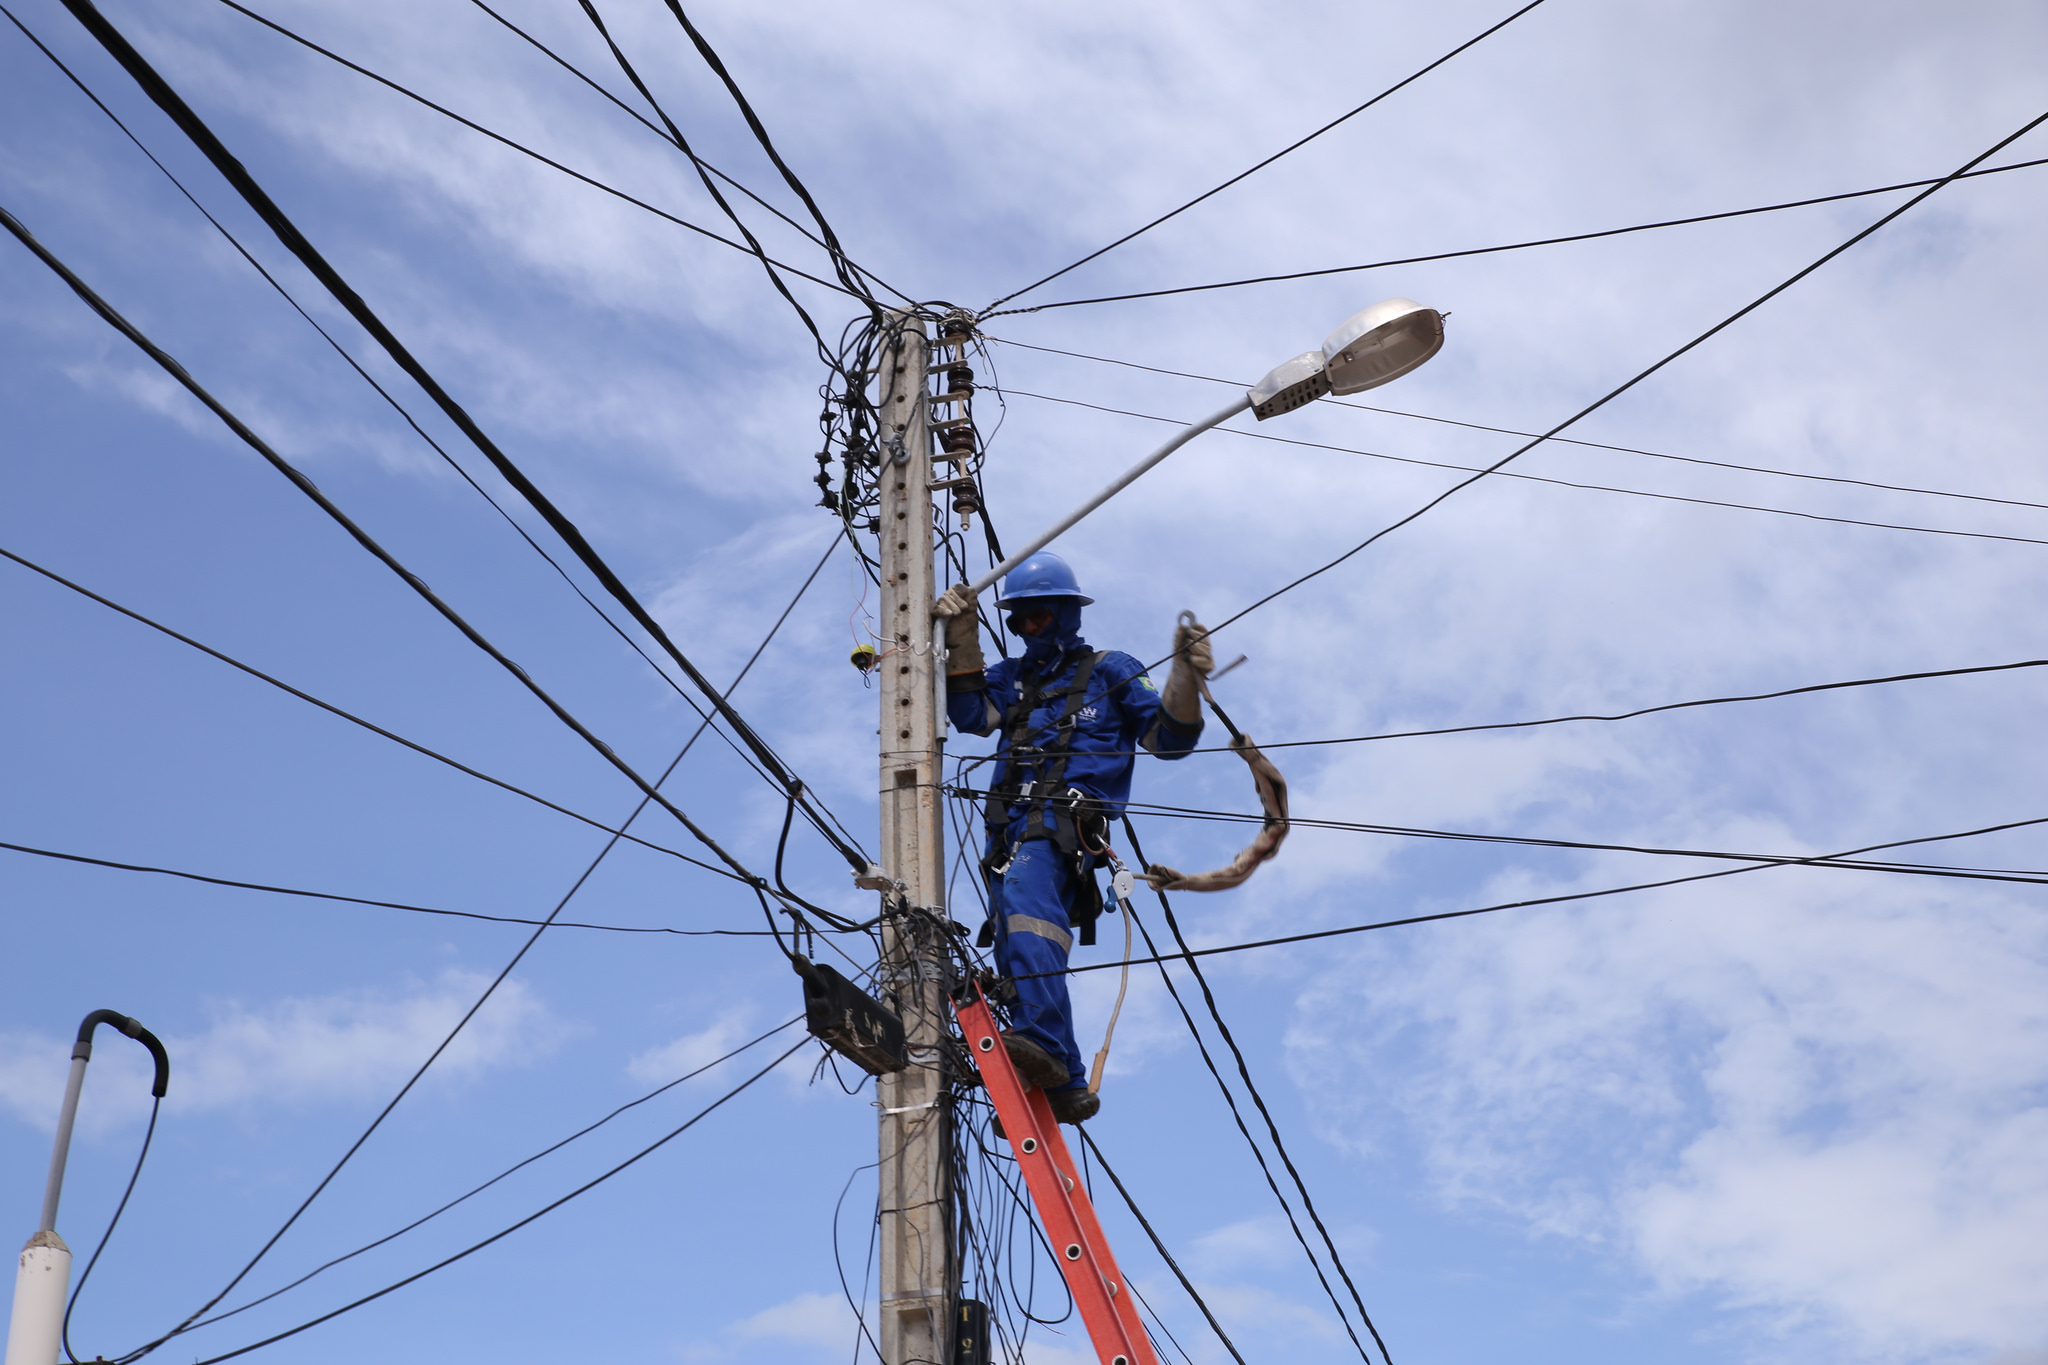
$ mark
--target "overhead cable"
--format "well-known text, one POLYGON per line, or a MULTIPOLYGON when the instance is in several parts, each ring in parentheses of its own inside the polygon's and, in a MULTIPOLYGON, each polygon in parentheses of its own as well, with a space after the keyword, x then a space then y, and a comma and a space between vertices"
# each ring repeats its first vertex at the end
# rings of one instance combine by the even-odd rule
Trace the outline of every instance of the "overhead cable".
MULTIPOLYGON (((179 869, 132 863, 0 841, 0 849, 56 860, 117 870, 160 875, 222 887, 404 911, 412 913, 532 926, 550 922, 542 920, 426 906, 226 878, 179 869)), ((665 927, 637 927, 555 920, 551 923, 554 928, 594 930, 617 933, 695 936, 771 937, 769 930, 740 930, 720 929, 688 930, 665 927)))
POLYGON ((79 1297, 109 1242, 130 1200, 151 1147, 160 1112, 163 1095, 158 1093, 153 1095, 149 1118, 135 1165, 109 1222, 78 1280, 71 1290, 60 1326, 60 1341, 64 1356, 75 1365, 78 1358, 70 1343, 69 1330, 79 1297))
POLYGON ((1164 986, 1182 1017, 1206 1070, 1216 1083, 1238 1131, 1244 1139, 1263 1177, 1338 1319, 1361 1358, 1370 1364, 1371 1359, 1307 1238, 1262 1149, 1246 1121, 1236 1097, 1209 1050, 1208 1045, 1166 968, 1167 957, 1161 956, 1147 929, 1127 900, 1124 909, 1143 938, 1150 958, 1130 960, 1149 962, 1157 966, 1164 986))
MULTIPOLYGON (((2048 885, 2048 872, 2040 871, 1780 854, 1746 853, 1704 849, 1664 847, 1409 827, 1298 816, 1290 813, 1289 824, 1295 826, 1398 838, 1492 844, 1577 851, 1629 853, 1648 856, 1750 862, 1796 863, 1800 866, 2026 884, 2048 885)), ((1201 822, 1261 824, 1265 818, 1259 815, 1125 802, 1126 813, 1159 818, 1178 818, 1201 822)))
POLYGON ((96 311, 219 417, 242 440, 263 457, 358 542, 471 641, 516 678, 558 718, 650 798, 669 812, 725 865, 759 891, 767 885, 735 859, 683 812, 510 659, 329 499, 307 477, 275 451, 169 356, 108 304, 42 244, 6 209, 0 206, 0 222, 96 311))
POLYGON ((750 1040, 631 1101, 621 1105, 600 1118, 543 1149, 519 1161, 453 1199, 396 1230, 326 1262, 277 1290, 193 1324, 193 1330, 225 1320, 273 1299, 304 1284, 325 1271, 401 1237, 494 1186, 520 1170, 585 1137, 630 1110, 647 1103, 670 1090, 746 1052, 770 1038, 803 1021, 801 1013, 750 1040))
MULTIPOLYGON (((1260 749, 1311 747, 1522 729, 1581 722, 1617 722, 1648 715, 1702 707, 1751 702, 1903 682, 1996 673, 2048 666, 2048 658, 1999 664, 1917 672, 1794 687, 1770 692, 1723 696, 1655 705, 1617 713, 1568 715, 1539 719, 1387 732, 1333 738, 1261 742, 1260 749)), ((1227 745, 1191 748, 1188 753, 1228 753, 1237 751, 1227 745)), ((1138 750, 1101 752, 1106 756, 1137 755, 1138 750)))
POLYGON ((29 569, 70 590, 318 708, 457 771, 607 833, 615 834, 652 851, 663 853, 710 872, 751 885, 745 875, 629 833, 470 766, 324 700, 101 595, 0 546, 0 557, 29 569))
MULTIPOLYGON (((1195 979, 1210 1017, 1234 1059, 1239 1078, 1264 1122, 1269 1140, 1288 1174, 1322 1242, 1330 1262, 1343 1281, 1360 1318, 1378 1348, 1384 1365, 1391 1365, 1391 1357, 1330 1232, 1316 1208, 1304 1180, 1285 1145, 1273 1115, 1250 1074, 1246 1058, 1221 1014, 1213 990, 1193 955, 1177 921, 1165 890, 1155 885, 1154 892, 1183 961, 1195 979)), ((1151 867, 1140 846, 1134 826, 1126 815, 1122 823, 1139 867, 1151 867)), ((1147 933, 1147 948, 1157 953, 1147 933)), ((1160 966, 1162 978, 1166 977, 1165 966, 1160 966)), ((1127 900, 1124 912, 1132 912, 1127 900)))
MULTIPOLYGON (((198 1361, 192 1365, 217 1365, 294 1336, 399 1290, 490 1246, 619 1174, 693 1127, 704 1118, 746 1090, 810 1042, 807 1037, 676 1128, 622 1162, 515 1223, 415 1273, 310 1320, 246 1346, 198 1361)), ((115 1365, 128 1365, 154 1346, 125 1354, 115 1365)))
MULTIPOLYGON (((1791 517, 1806 520, 1905 532, 2048 546, 2048 539, 1995 533, 1929 527, 1828 515, 1784 508, 1598 484, 1514 471, 1499 471, 1501 477, 1584 491, 1593 491, 1665 501, 1791 517)), ((1471 473, 1484 472, 1482 467, 1387 454, 1380 452, 1221 426, 1223 434, 1311 449, 1362 456, 1393 463, 1471 473)), ((1172 418, 1009 388, 1009 395, 1183 427, 1190 424, 1172 418)))
POLYGON ((1212 634, 1282 595, 1332 570, 1394 531, 1408 525, 1455 495, 1601 408, 1743 318, 1954 181, 1958 177, 2048 121, 2048 112, 2043 112, 1962 165, 1958 169, 1889 212, 1731 314, 1540 435, 1434 497, 1410 513, 1385 526, 1339 556, 1272 591, 1210 628, 1212 634))
MULTIPOLYGON (((2048 824, 2048 817, 2037 817, 1948 834, 1887 842, 1807 859, 1775 860, 1668 879, 1506 902, 1459 910, 1427 914, 1198 949, 1183 953, 1131 959, 1131 965, 1177 961, 1334 938, 1391 928, 1459 919, 1514 909, 1582 901, 1726 877, 1776 868, 1849 859, 1866 853, 1923 843, 1969 838, 2048 824)), ((1122 962, 1103 962, 1071 966, 1065 970, 1074 973, 1121 968, 1122 962)))
MULTIPOLYGON (((578 0, 580 7, 601 36, 625 75, 660 119, 674 145, 688 158, 697 171, 701 183, 717 205, 741 234, 760 262, 772 285, 796 313, 803 326, 812 336, 820 356, 830 362, 831 354, 815 322, 787 286, 756 237, 728 202, 675 122, 667 114, 611 34, 592 0, 578 0)), ((873 309, 874 301, 870 298, 865 300, 873 309)))
MULTIPOLYGON (((234 0, 220 0, 224 5, 286 38, 417 103, 550 168, 689 231, 750 256, 757 254, 754 248, 682 218, 575 169, 464 116, 391 79, 350 60, 234 0)), ((842 284, 809 273, 776 259, 775 267, 836 292, 848 292, 842 284)), ((752 199, 753 193, 712 166, 707 169, 752 199)), ((761 201, 770 212, 782 216, 773 206, 761 201)))
MULTIPOLYGON (((1896 183, 1880 187, 1634 225, 1477 248, 1390 259, 1368 263, 1260 276, 1196 285, 1067 300, 982 314, 984 318, 1104 303, 1130 301, 1345 274, 1565 244, 1819 205, 1939 184, 1940 178, 1896 183)), ((1966 179, 2048 164, 2048 157, 1971 171, 1956 179, 1966 179)))
MULTIPOLYGON (((430 397, 570 547, 574 553, 695 684, 757 758, 788 789, 796 780, 779 758, 676 645, 568 517, 496 445, 282 211, 212 131, 89 0, 61 1, 198 147, 287 247, 430 397)), ((806 799, 804 807, 812 823, 856 870, 867 867, 867 855, 833 828, 806 799)))
MULTIPOLYGON (((1895 492, 2047 511, 2048 503, 1887 483, 1871 480, 1745 464, 1559 436, 1551 443, 1642 456, 1654 459, 1799 480, 1837 484, 1895 492)), ((984 339, 1023 349, 1243 389, 1248 385, 1237 381, 1015 341, 1011 339, 989 337, 984 339)), ((1321 404, 1413 420, 1525 438, 1537 433, 1375 406, 1326 396, 1321 404)), ((1122 414, 1143 417, 1142 413, 1122 414)))
POLYGON ((992 316, 1005 303, 1035 290, 1149 231, 1254 174, 1368 109, 1506 27, 1541 4, 1544 0, 1531 0, 1505 18, 1347 112, 1242 172, 1080 259, 1032 283, 999 298, 982 310, 980 318, 992 316))
POLYGON ((667 7, 687 34, 700 56, 719 78, 759 144, 788 186, 798 197, 812 216, 841 281, 851 291, 872 298, 872 286, 846 254, 839 239, 809 190, 784 160, 755 110, 719 56, 688 17, 678 0, 665 0, 667 7))
MULTIPOLYGON (((594 614, 701 718, 711 715, 647 653, 640 643, 614 620, 488 490, 425 429, 385 386, 369 373, 242 243, 66 64, 1 3, 0 14, 4 14, 110 120, 239 254, 374 392, 546 563, 594 614)), ((718 735, 755 773, 780 786, 751 755, 721 728, 718 735)))
MULTIPOLYGON (((666 142, 667 136, 663 130, 604 86, 482 0, 471 0, 476 7, 666 142)), ((820 217, 814 213, 827 236, 822 237, 737 180, 705 161, 704 168, 818 246, 841 259, 844 253, 820 217)), ((839 287, 857 295, 866 292, 866 282, 870 281, 908 303, 909 296, 847 260, 847 267, 855 271, 860 283, 851 287, 843 278, 839 287)))
POLYGON ((1075 1130, 1087 1150, 1101 1167, 1162 1259, 1202 1314, 1230 1356, 1241 1365, 1247 1364, 1207 1303, 1175 1259, 1120 1179, 1094 1139, 1084 1126, 1077 1126, 1075 1130))

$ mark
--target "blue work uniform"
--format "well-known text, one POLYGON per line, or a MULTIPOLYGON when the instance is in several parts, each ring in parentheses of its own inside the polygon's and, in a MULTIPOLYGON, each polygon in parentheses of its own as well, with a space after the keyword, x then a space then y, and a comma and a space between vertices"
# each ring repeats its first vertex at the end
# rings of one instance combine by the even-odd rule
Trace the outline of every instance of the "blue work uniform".
POLYGON ((1159 692, 1138 660, 1121 652, 1094 653, 1079 636, 1080 604, 1067 601, 1049 635, 1028 640, 1024 657, 999 660, 980 673, 949 676, 948 716, 956 730, 979 736, 1001 731, 990 789, 1002 793, 1017 779, 1013 799, 989 803, 986 872, 998 971, 1017 980, 1018 1003, 1012 1010, 1012 1029, 1067 1064, 1070 1089, 1087 1084, 1075 1033, 1065 973, 1074 939, 1077 901, 1086 893, 1079 878, 1093 879, 1092 862, 1080 864, 1066 851, 1074 845, 1071 814, 1047 801, 1073 788, 1114 818, 1129 798, 1135 751, 1140 748, 1166 759, 1182 758, 1200 739, 1201 721, 1185 726, 1163 711, 1159 692), (1030 714, 1026 756, 1012 754, 1012 729, 1003 723, 1034 679, 1041 698, 1030 714), (1068 692, 1084 666, 1087 678, 1074 707, 1068 692))

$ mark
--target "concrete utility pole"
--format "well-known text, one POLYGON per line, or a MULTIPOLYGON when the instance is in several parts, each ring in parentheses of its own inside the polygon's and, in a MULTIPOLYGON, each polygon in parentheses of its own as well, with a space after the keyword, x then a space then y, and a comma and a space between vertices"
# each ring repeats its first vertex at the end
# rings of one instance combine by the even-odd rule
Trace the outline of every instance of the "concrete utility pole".
POLYGON ((942 1045, 946 1037, 944 863, 941 774, 944 717, 939 707, 944 675, 932 613, 935 592, 927 386, 928 342, 923 321, 902 316, 898 344, 880 350, 875 385, 880 431, 879 552, 883 649, 880 659, 880 843, 885 870, 896 888, 885 895, 879 994, 897 1009, 905 1027, 909 1068, 877 1078, 880 1113, 880 1344, 884 1365, 950 1365, 953 1305, 957 1296, 958 1264, 954 1246, 942 1045))

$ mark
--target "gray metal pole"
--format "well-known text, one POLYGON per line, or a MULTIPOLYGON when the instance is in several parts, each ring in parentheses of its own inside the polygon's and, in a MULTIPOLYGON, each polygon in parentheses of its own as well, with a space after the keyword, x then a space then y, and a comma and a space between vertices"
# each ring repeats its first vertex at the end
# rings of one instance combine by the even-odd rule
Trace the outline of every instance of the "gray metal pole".
POLYGON ((884 1365, 950 1361, 951 1326, 957 1287, 941 1045, 946 1036, 942 800, 940 796, 943 668, 931 609, 934 597, 934 553, 927 384, 928 342, 922 321, 905 317, 898 346, 881 354, 876 383, 881 430, 879 543, 883 652, 880 657, 880 845, 895 890, 885 892, 879 993, 903 1018, 910 1064, 906 1070, 876 1078, 880 1120, 880 1345, 884 1365))
POLYGON ((68 1152, 91 1049, 90 1042, 81 1041, 75 1044, 66 1090, 59 1117, 38 1230, 46 1233, 55 1229, 63 1179, 68 1159, 68 1152))
POLYGON ((1249 393, 1200 422, 1182 430, 1066 517, 1028 543, 970 585, 970 594, 977 595, 1050 543, 1194 437, 1249 409, 1253 401, 1249 393))

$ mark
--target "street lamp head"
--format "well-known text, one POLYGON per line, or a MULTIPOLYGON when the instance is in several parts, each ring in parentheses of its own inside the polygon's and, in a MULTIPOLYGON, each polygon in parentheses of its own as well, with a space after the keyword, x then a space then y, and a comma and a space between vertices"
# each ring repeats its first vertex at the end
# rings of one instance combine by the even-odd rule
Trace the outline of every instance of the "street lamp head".
POLYGON ((1302 354, 1273 369, 1247 393, 1255 417, 1262 420, 1297 409, 1327 394, 1352 395, 1390 382, 1421 366, 1440 350, 1444 342, 1443 317, 1436 311, 1401 297, 1380 302, 1350 318, 1326 339, 1323 349, 1302 354))
POLYGON ((1255 417, 1261 420, 1297 409, 1330 392, 1331 385, 1327 376, 1324 351, 1306 352, 1276 367, 1247 392, 1255 417))
POLYGON ((1325 340, 1323 349, 1330 392, 1340 395, 1354 394, 1385 384, 1421 366, 1438 352, 1444 341, 1442 314, 1403 297, 1383 301, 1351 317, 1325 340))

